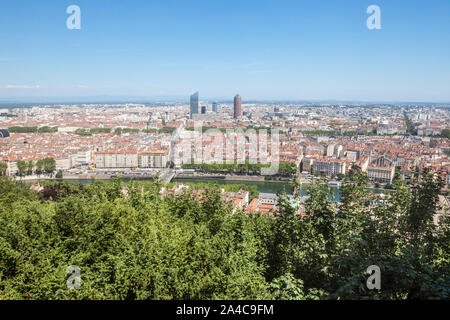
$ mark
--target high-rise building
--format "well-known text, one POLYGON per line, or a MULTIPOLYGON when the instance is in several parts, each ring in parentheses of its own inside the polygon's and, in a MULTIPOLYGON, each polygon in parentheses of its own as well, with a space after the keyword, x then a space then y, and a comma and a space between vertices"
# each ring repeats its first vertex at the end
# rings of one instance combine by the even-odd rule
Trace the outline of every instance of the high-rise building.
POLYGON ((236 119, 240 117, 242 117, 242 99, 240 95, 238 93, 234 98, 234 118, 236 119))
POLYGON ((191 94, 190 101, 190 114, 192 120, 193 113, 194 114, 198 114, 199 112, 199 92, 197 92, 192 95, 191 94))
POLYGON ((201 114, 206 114, 206 111, 207 107, 206 106, 202 106, 201 109, 201 114))
POLYGON ((217 113, 217 102, 213 102, 212 105, 212 111, 215 113, 217 113))

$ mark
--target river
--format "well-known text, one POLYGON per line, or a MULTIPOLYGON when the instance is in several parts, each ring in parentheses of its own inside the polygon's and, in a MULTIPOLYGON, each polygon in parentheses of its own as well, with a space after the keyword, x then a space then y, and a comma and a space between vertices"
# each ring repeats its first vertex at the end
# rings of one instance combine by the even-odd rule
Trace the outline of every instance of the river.
MULTIPOLYGON (((199 183, 223 185, 232 184, 238 184, 243 185, 256 186, 258 191, 261 193, 271 193, 276 194, 284 191, 287 194, 292 194, 294 189, 293 185, 291 183, 283 181, 239 181, 220 179, 173 179, 172 182, 187 184, 194 184, 199 183)), ((77 183, 82 185, 91 184, 97 181, 110 181, 108 180, 104 180, 86 179, 82 180, 68 179, 61 180, 70 183, 77 183)), ((339 202, 341 199, 339 188, 332 187, 334 200, 339 202)), ((392 191, 388 190, 370 189, 370 191, 377 193, 388 193, 392 191)), ((300 191, 301 195, 306 196, 307 194, 306 185, 303 185, 300 191)), ((35 183, 38 181, 23 181, 27 184, 35 183)), ((47 181, 62 181, 60 180, 42 180, 42 182, 47 181)), ((130 179, 121 179, 125 182, 130 181, 130 179)), ((141 181, 152 181, 152 179, 147 179, 145 180, 138 180, 141 181)))

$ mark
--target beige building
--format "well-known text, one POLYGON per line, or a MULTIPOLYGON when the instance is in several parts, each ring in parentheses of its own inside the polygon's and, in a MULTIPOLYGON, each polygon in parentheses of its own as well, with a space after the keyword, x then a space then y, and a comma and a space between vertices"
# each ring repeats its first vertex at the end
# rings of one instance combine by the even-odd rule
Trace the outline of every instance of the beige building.
POLYGON ((383 157, 377 158, 372 160, 369 165, 367 169, 368 176, 370 180, 380 182, 387 183, 391 183, 394 177, 395 173, 395 167, 391 161, 383 157))
POLYGON ((347 169, 347 162, 343 160, 333 159, 315 159, 312 164, 312 167, 315 173, 316 172, 323 173, 329 176, 341 174, 345 174, 347 169))
POLYGON ((95 155, 95 164, 96 168, 136 168, 138 165, 138 157, 137 153, 119 152, 97 152, 95 155))
POLYGON ((72 163, 70 157, 67 157, 63 158, 59 158, 55 159, 56 165, 56 170, 66 170, 71 168, 72 167, 72 163))
POLYGON ((92 162, 92 151, 90 150, 81 150, 71 155, 71 161, 73 166, 90 165, 92 162))
POLYGON ((14 176, 18 171, 17 162, 15 161, 8 161, 7 163, 8 167, 7 170, 6 175, 10 176, 14 176))
POLYGON ((147 152, 139 153, 138 158, 138 166, 141 168, 165 168, 167 164, 168 158, 168 156, 166 152, 162 151, 151 151, 147 152))
POLYGON ((310 157, 303 157, 302 162, 301 160, 302 171, 305 172, 310 172, 313 164, 314 163, 314 159, 310 157))
POLYGON ((134 153, 128 152, 96 152, 95 157, 95 162, 96 168, 113 168, 120 168, 124 169, 129 168, 165 168, 168 160, 168 154, 164 151, 149 151, 147 152, 134 153))

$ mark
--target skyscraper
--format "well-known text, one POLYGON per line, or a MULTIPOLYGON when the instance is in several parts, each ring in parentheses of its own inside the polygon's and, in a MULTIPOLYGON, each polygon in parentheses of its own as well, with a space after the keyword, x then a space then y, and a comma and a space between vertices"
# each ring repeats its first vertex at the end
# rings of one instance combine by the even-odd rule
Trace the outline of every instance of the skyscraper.
POLYGON ((212 111, 215 113, 217 113, 217 102, 213 102, 212 105, 212 111))
POLYGON ((194 114, 198 114, 199 112, 199 92, 197 92, 192 95, 191 94, 190 101, 190 116, 192 120, 193 113, 194 114))
POLYGON ((242 117, 242 99, 240 95, 238 93, 234 98, 234 118, 236 119, 240 117, 242 117))

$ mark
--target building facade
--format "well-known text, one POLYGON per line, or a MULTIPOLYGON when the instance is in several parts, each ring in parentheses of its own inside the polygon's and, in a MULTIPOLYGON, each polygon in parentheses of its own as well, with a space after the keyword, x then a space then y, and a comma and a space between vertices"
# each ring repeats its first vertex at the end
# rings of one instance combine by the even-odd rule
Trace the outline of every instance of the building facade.
POLYGON ((190 101, 190 116, 192 120, 194 114, 198 114, 199 112, 199 92, 197 92, 192 95, 191 94, 190 101))
POLYGON ((95 162, 96 168, 101 169, 121 169, 144 168, 165 168, 167 164, 169 158, 167 152, 163 151, 146 151, 144 152, 135 153, 125 152, 97 152, 95 156, 95 162))
POLYGON ((138 166, 141 168, 165 168, 167 164, 168 158, 168 156, 166 152, 162 151, 155 151, 151 152, 144 152, 139 154, 138 157, 138 166))
POLYGON ((391 183, 395 175, 395 167, 392 161, 382 157, 378 158, 372 160, 369 165, 367 171, 369 179, 373 181, 385 183, 391 183))
POLYGON ((347 163, 343 160, 333 159, 315 159, 313 162, 312 167, 314 172, 324 173, 328 176, 336 176, 340 174, 346 174, 347 167, 347 163))
POLYGON ((236 119, 242 117, 242 99, 240 95, 236 95, 234 98, 234 118, 236 119))

